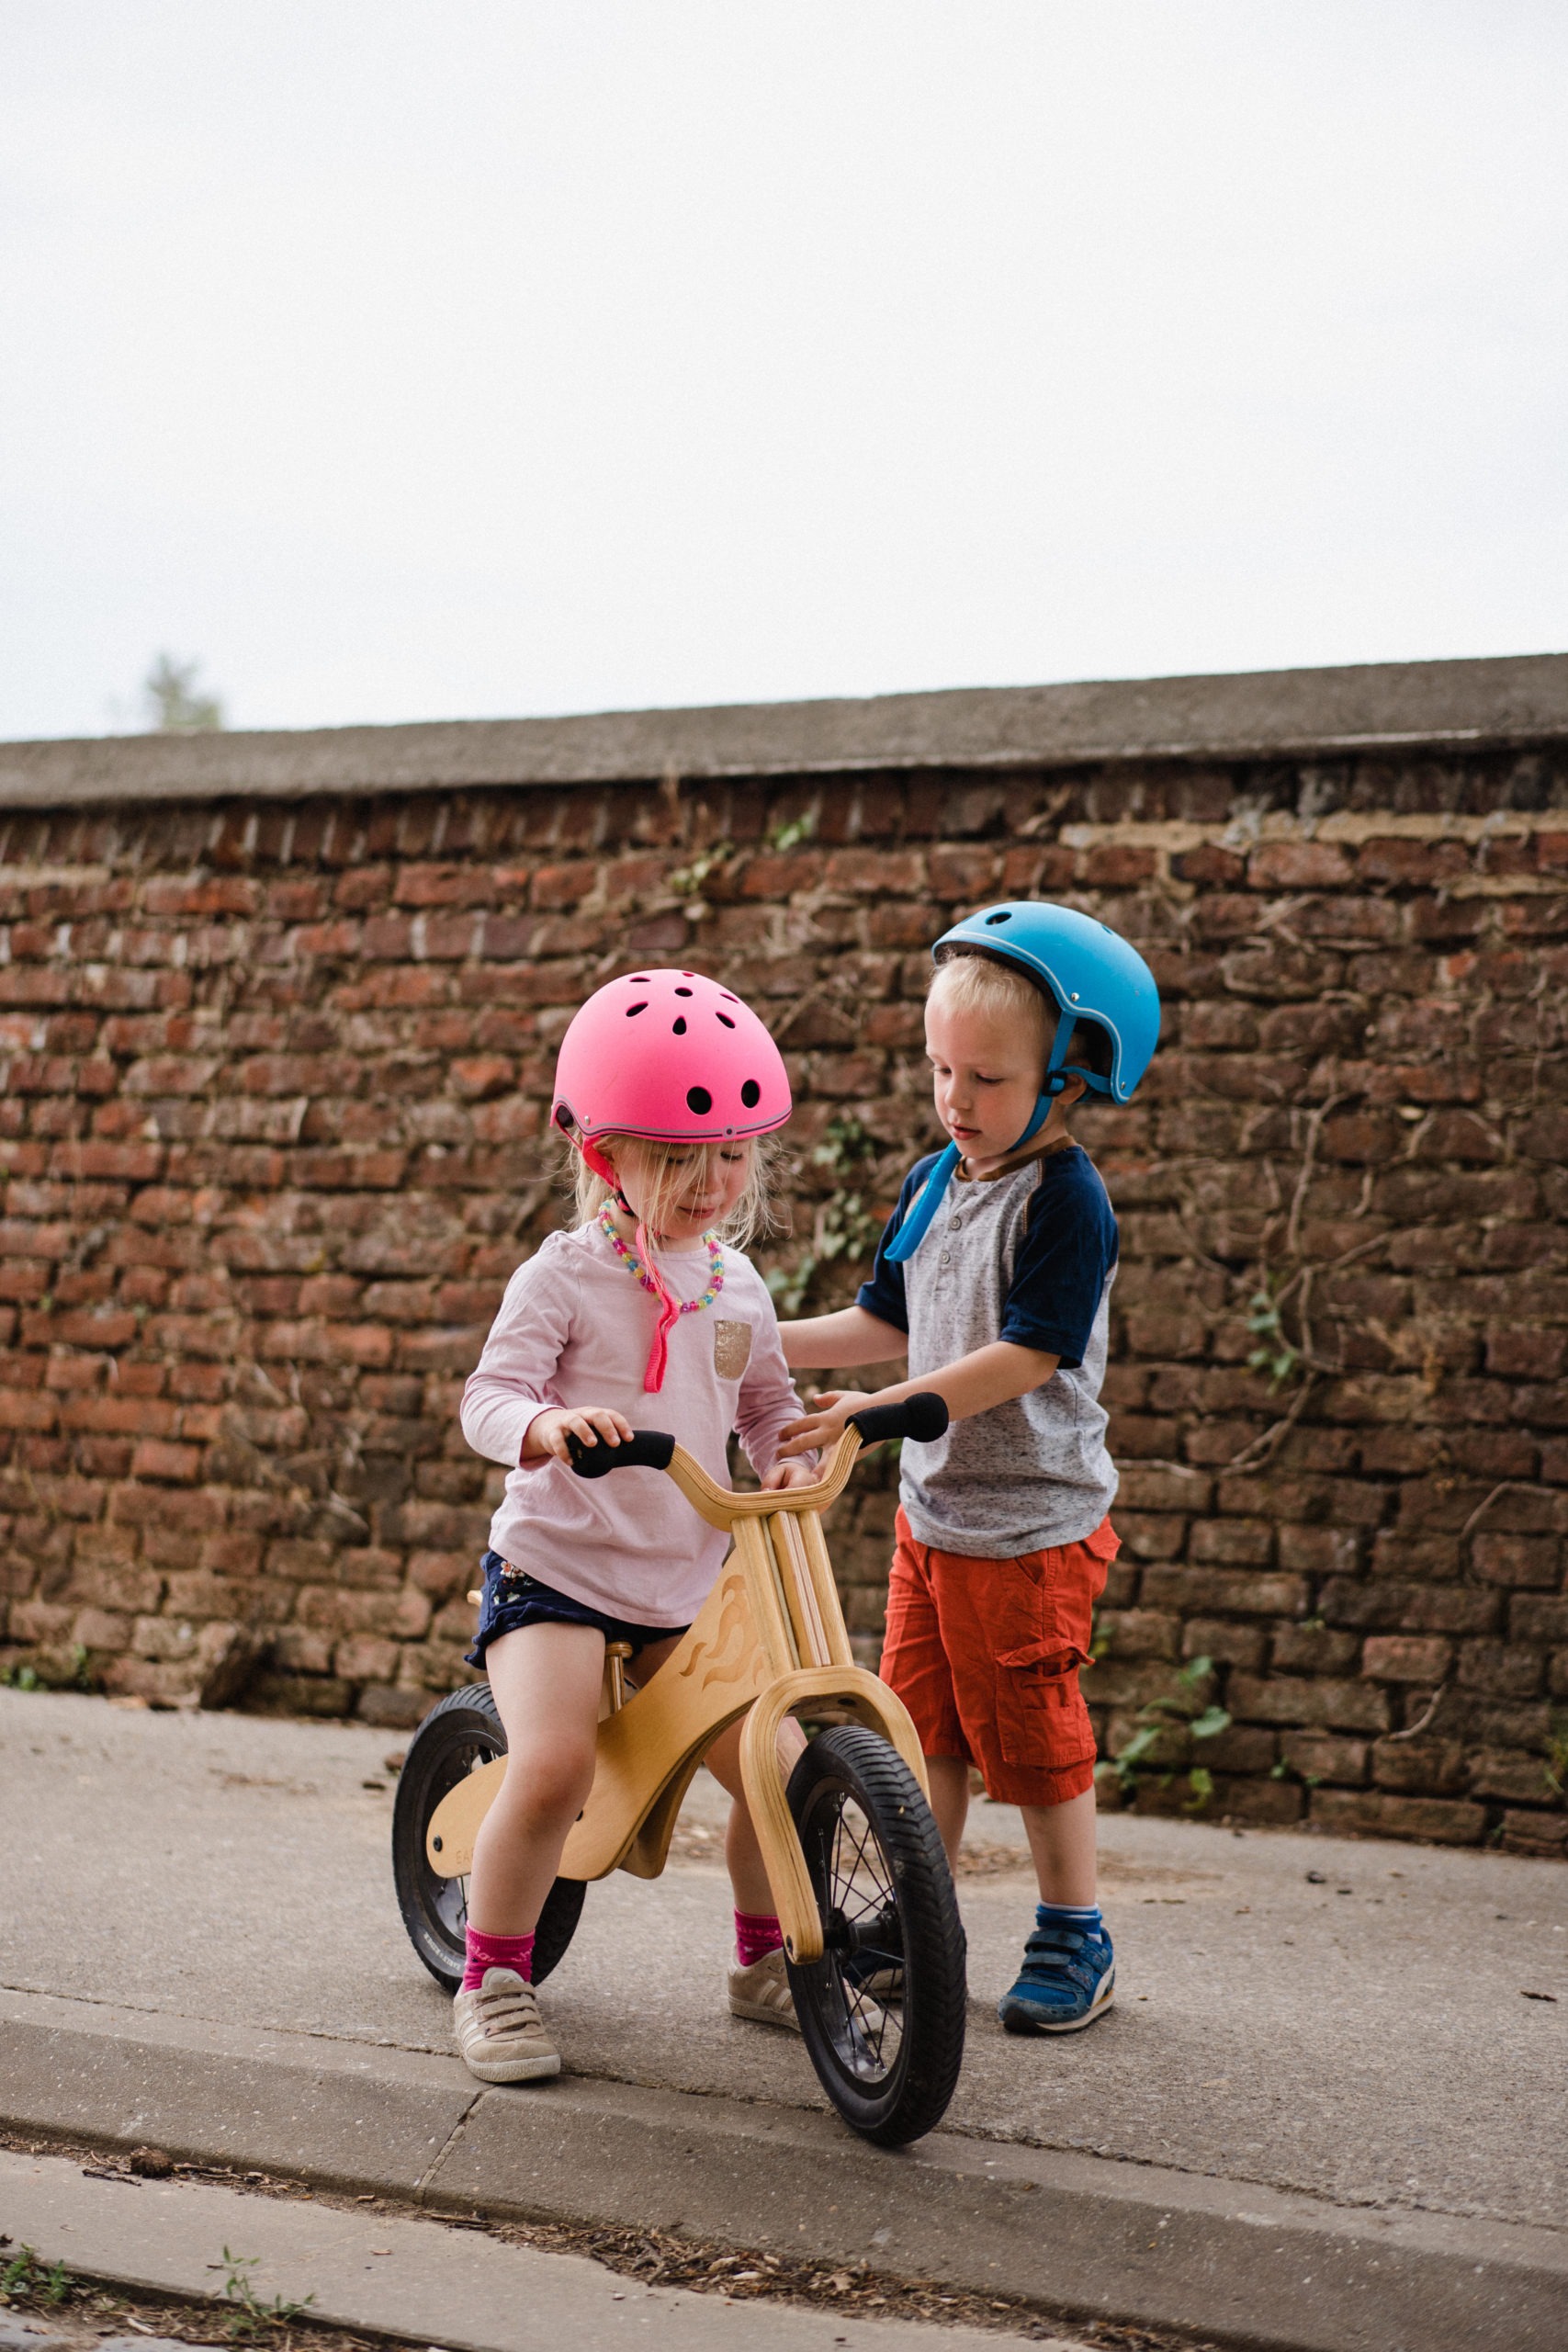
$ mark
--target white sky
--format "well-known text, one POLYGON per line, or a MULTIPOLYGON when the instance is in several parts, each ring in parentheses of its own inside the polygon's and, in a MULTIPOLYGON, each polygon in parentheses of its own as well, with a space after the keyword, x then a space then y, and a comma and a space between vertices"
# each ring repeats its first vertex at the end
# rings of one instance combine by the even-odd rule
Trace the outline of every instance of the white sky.
POLYGON ((1550 0, 0 0, 0 737, 96 732, 141 722, 137 690, 156 650, 198 657, 236 726, 498 715, 1559 649, 1568 641, 1568 8, 1550 0))

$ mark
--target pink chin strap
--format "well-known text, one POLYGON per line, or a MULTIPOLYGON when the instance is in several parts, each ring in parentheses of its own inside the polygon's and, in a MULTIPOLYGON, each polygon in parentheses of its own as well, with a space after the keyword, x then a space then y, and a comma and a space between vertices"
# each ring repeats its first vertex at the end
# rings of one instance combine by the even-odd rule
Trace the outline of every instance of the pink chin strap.
MULTIPOLYGON (((638 1255, 658 1303, 658 1317, 644 1375, 645 1393, 660 1393, 667 1372, 669 1334, 679 1319, 679 1303, 671 1295, 657 1264, 643 1219, 636 1220, 635 1238, 638 1255)), ((614 1167, 595 1143, 577 1136, 577 1147, 590 1170, 609 1185, 616 1199, 627 1207, 614 1167)))

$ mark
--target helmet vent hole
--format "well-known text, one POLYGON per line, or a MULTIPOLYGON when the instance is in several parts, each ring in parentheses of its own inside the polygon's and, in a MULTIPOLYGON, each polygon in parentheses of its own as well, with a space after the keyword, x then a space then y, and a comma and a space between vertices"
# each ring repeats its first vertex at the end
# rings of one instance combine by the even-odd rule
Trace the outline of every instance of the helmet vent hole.
POLYGON ((648 1001, 644 1000, 626 1008, 626 1017, 629 1019, 635 1017, 647 1008, 648 1001))
POLYGON ((685 1035, 687 1025, 684 1017, 679 1015, 672 1023, 672 1035, 685 1035))
POLYGON ((721 1024, 731 1030, 735 1028, 736 1024, 730 1017, 719 1012, 716 1017, 721 1024))
POLYGON ((1006 923, 1011 920, 1010 910, 1003 910, 991 914, 986 918, 987 926, 993 926, 1006 923))
POLYGON ((728 991, 721 991, 724 1001, 730 1003, 738 1003, 739 1001, 728 991))
POLYGON ((638 986, 649 984, 649 976, 633 976, 629 984, 638 986))
POLYGON ((703 1087, 694 1087, 687 1091, 686 1102, 689 1109, 696 1115, 703 1116, 710 1113, 713 1106, 711 1094, 703 1087))
POLYGON ((678 997, 690 998, 693 994, 693 990, 689 988, 678 986, 673 991, 678 997))
POLYGON ((760 1102, 761 1090, 758 1081, 753 1079, 750 1079, 743 1083, 740 1091, 740 1098, 744 1106, 748 1109, 754 1109, 760 1102))

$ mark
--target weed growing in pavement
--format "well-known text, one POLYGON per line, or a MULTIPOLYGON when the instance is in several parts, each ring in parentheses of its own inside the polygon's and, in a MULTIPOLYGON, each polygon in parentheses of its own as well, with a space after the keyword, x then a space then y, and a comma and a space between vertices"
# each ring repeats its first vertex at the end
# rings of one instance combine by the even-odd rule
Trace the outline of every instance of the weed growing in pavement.
MULTIPOLYGON (((1191 1742, 1212 1739, 1230 1726, 1231 1713, 1206 1695, 1213 1668, 1213 1658, 1202 1657, 1190 1660, 1178 1674, 1176 1690, 1138 1710, 1138 1728, 1115 1756, 1097 1766, 1097 1780, 1114 1779, 1124 1802, 1133 1803, 1145 1780, 1154 1775, 1156 1786, 1169 1788, 1186 1758, 1191 1742), (1164 1748, 1163 1758, 1155 1758, 1156 1748, 1164 1748), (1162 1760, 1168 1769, 1156 1770, 1162 1760)), ((1200 1762, 1187 1764, 1186 1778, 1189 1794, 1182 1810, 1193 1814, 1201 1813, 1212 1800, 1214 1785, 1213 1773, 1200 1762)))
POLYGON ((251 2342, 269 2332, 283 2330, 303 2315, 315 2298, 308 2295, 303 2303, 287 2301, 279 2294, 267 2303, 257 2295, 250 2274, 259 2265, 260 2257, 238 2257, 225 2245, 222 2251, 222 2264, 208 2266, 213 2269, 223 2267, 226 2273, 220 2301, 229 2307, 228 2331, 231 2343, 251 2342))
MULTIPOLYGON (((49 2267, 39 2261, 33 2248, 23 2244, 11 2257, 0 2256, 0 2305, 27 2305, 38 2308, 57 2308, 69 2301, 74 2288, 62 2262, 49 2267)), ((0 2245, 9 2244, 8 2240, 0 2239, 0 2245)))

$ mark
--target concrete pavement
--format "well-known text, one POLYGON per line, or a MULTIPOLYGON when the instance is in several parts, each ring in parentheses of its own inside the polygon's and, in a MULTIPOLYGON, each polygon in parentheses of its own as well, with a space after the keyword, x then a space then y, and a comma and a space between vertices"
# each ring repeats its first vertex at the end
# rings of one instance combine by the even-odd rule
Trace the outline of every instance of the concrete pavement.
POLYGON ((999 2034, 990 2012, 1030 1913, 1015 1815, 976 1807, 978 1873, 962 1879, 975 2002, 964 2076, 945 2129, 903 2159, 860 2149, 830 2118, 795 2039, 734 2024, 720 2009, 728 1907, 711 1835, 722 1801, 700 1781, 674 1865, 654 1888, 620 1878, 591 1889, 577 1942, 544 1996, 570 2073, 547 2098, 476 2092, 447 2055, 446 2005, 404 1943, 387 1870, 390 1737, 352 1726, 125 1713, 91 1699, 0 1692, 0 1751, 10 1844, 0 1951, 10 2109, 39 2129, 200 2137, 232 2158, 345 2177, 367 2152, 351 2109, 376 2085, 378 2160, 403 2188, 503 2210, 654 2214, 741 2241, 743 2228, 955 2278, 1100 2311, 1285 2344, 1380 2344, 1377 2299, 1399 2269, 1405 2308, 1424 2278, 1449 2344, 1487 2343, 1505 2293, 1513 2345, 1526 2345, 1537 2292, 1568 2298, 1561 2112, 1568 2011, 1568 1877, 1551 1863, 1112 1817, 1103 1824, 1106 1909, 1118 1944, 1121 2007, 1085 2037, 1021 2046, 999 2034), (1333 2315, 1324 2272, 1362 2278, 1333 2315), (1301 2260, 1307 2246, 1325 2254, 1303 2301, 1301 2260), (1466 2317, 1458 2274, 1482 2279, 1466 2317))
MULTIPOLYGON (((159 2293, 207 2299, 220 2287, 227 2248, 248 2264, 247 2281, 259 2301, 308 2304, 310 2320, 427 2342, 433 2352, 522 2352, 540 2345, 569 2352, 729 2352, 743 2340, 748 2352, 932 2352, 933 2330, 918 2323, 874 2320, 751 2297, 648 2286, 581 2256, 547 2252, 425 2221, 247 2194, 209 2183, 88 2179, 73 2161, 0 2152, 0 2207, 12 2237, 74 2273, 159 2293)), ((936 2352, 1042 2352, 1041 2339, 961 2325, 940 2330, 936 2352)), ((1055 2352, 1089 2352, 1089 2347, 1055 2338, 1055 2352)))

